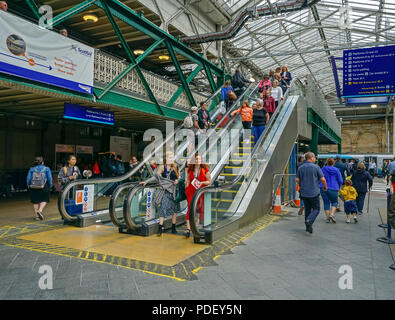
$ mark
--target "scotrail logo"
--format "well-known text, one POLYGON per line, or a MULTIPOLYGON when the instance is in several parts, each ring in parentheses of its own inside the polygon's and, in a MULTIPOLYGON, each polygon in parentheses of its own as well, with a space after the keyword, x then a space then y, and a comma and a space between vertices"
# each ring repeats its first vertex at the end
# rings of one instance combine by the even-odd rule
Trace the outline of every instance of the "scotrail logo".
POLYGON ((77 46, 79 45, 73 45, 72 43, 71 48, 71 50, 73 50, 78 53, 85 56, 90 57, 92 56, 92 52, 91 52, 88 50, 81 49, 81 48, 77 46))

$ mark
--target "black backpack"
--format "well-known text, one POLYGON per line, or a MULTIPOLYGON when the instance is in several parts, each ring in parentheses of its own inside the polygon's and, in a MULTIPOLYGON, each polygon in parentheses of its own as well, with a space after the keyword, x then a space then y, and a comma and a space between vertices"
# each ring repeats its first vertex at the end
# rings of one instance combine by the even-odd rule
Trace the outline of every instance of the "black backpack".
POLYGON ((42 167, 44 168, 40 171, 38 171, 37 167, 35 167, 33 172, 29 188, 32 189, 44 189, 45 186, 47 181, 47 178, 45 173, 46 167, 42 167))

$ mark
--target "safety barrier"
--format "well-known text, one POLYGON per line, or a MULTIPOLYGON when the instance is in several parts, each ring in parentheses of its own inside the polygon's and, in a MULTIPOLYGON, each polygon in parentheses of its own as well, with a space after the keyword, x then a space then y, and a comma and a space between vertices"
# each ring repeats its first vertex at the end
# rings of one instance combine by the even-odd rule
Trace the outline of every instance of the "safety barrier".
POLYGON ((274 213, 278 213, 278 207, 280 201, 280 205, 289 205, 293 207, 299 207, 300 201, 298 206, 299 195, 298 192, 295 192, 296 188, 296 183, 295 179, 297 174, 274 174, 273 179, 272 199, 273 211, 274 213))
MULTIPOLYGON (((94 76, 94 80, 104 85, 104 86, 108 84, 119 74, 125 69, 127 68, 128 64, 123 60, 117 58, 98 50, 95 51, 94 76)), ((150 72, 142 70, 142 72, 156 98, 165 104, 171 99, 173 95, 180 87, 176 84, 150 72)), ((130 72, 120 81, 116 85, 117 89, 125 90, 142 97, 149 99, 148 95, 140 79, 135 70, 130 72)), ((189 110, 189 101, 184 91, 174 103, 177 107, 184 108, 189 110)), ((191 92, 198 106, 203 101, 207 101, 207 96, 193 92, 191 92)))
MULTIPOLYGON (((395 244, 395 240, 393 238, 392 240, 391 231, 392 228, 389 221, 389 217, 388 213, 390 209, 391 195, 390 188, 388 188, 386 189, 387 199, 387 223, 385 223, 377 225, 381 228, 387 229, 387 234, 386 236, 377 238, 376 240, 383 243, 390 244, 395 244)), ((395 264, 393 264, 388 268, 392 268, 390 269, 395 270, 395 264)))

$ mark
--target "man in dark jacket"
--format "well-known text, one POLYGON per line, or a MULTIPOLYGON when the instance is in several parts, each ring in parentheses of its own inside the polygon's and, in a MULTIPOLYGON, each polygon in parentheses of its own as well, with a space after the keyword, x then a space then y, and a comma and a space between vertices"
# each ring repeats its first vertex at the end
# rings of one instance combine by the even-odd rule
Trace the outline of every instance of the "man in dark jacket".
MULTIPOLYGON (((348 169, 347 165, 342 162, 341 159, 340 155, 337 155, 336 157, 336 161, 334 165, 335 168, 338 168, 341 174, 343 181, 343 186, 345 182, 345 178, 350 175, 349 169, 348 169)), ((340 201, 338 202, 338 206, 336 210, 337 211, 341 211, 340 208, 340 201)))
POLYGON ((198 112, 198 124, 200 129, 204 130, 208 129, 211 123, 211 118, 209 113, 207 109, 207 105, 206 102, 201 102, 200 105, 200 109, 198 112))
POLYGON ((366 193, 368 192, 368 189, 370 190, 373 184, 373 180, 371 176, 366 170, 365 164, 364 166, 363 162, 359 163, 357 168, 351 178, 352 182, 352 185, 356 190, 358 194, 356 201, 358 209, 358 214, 363 214, 363 210, 366 193), (370 187, 366 187, 368 182, 369 186, 370 187))
POLYGON ((247 83, 251 83, 251 81, 247 80, 241 72, 239 68, 237 68, 232 78, 232 85, 235 91, 236 96, 239 97, 246 82, 247 83))

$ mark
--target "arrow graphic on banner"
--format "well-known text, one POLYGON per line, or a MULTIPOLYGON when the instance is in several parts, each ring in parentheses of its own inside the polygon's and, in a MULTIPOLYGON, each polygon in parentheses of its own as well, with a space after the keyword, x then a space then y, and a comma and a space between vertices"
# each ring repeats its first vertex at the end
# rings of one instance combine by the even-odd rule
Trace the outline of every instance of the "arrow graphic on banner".
POLYGON ((3 53, 0 52, 0 54, 15 59, 25 62, 29 63, 32 66, 36 65, 39 66, 46 68, 50 70, 54 69, 50 66, 46 66, 41 64, 35 63, 33 59, 29 59, 24 55, 23 55, 27 60, 10 55, 3 53))

